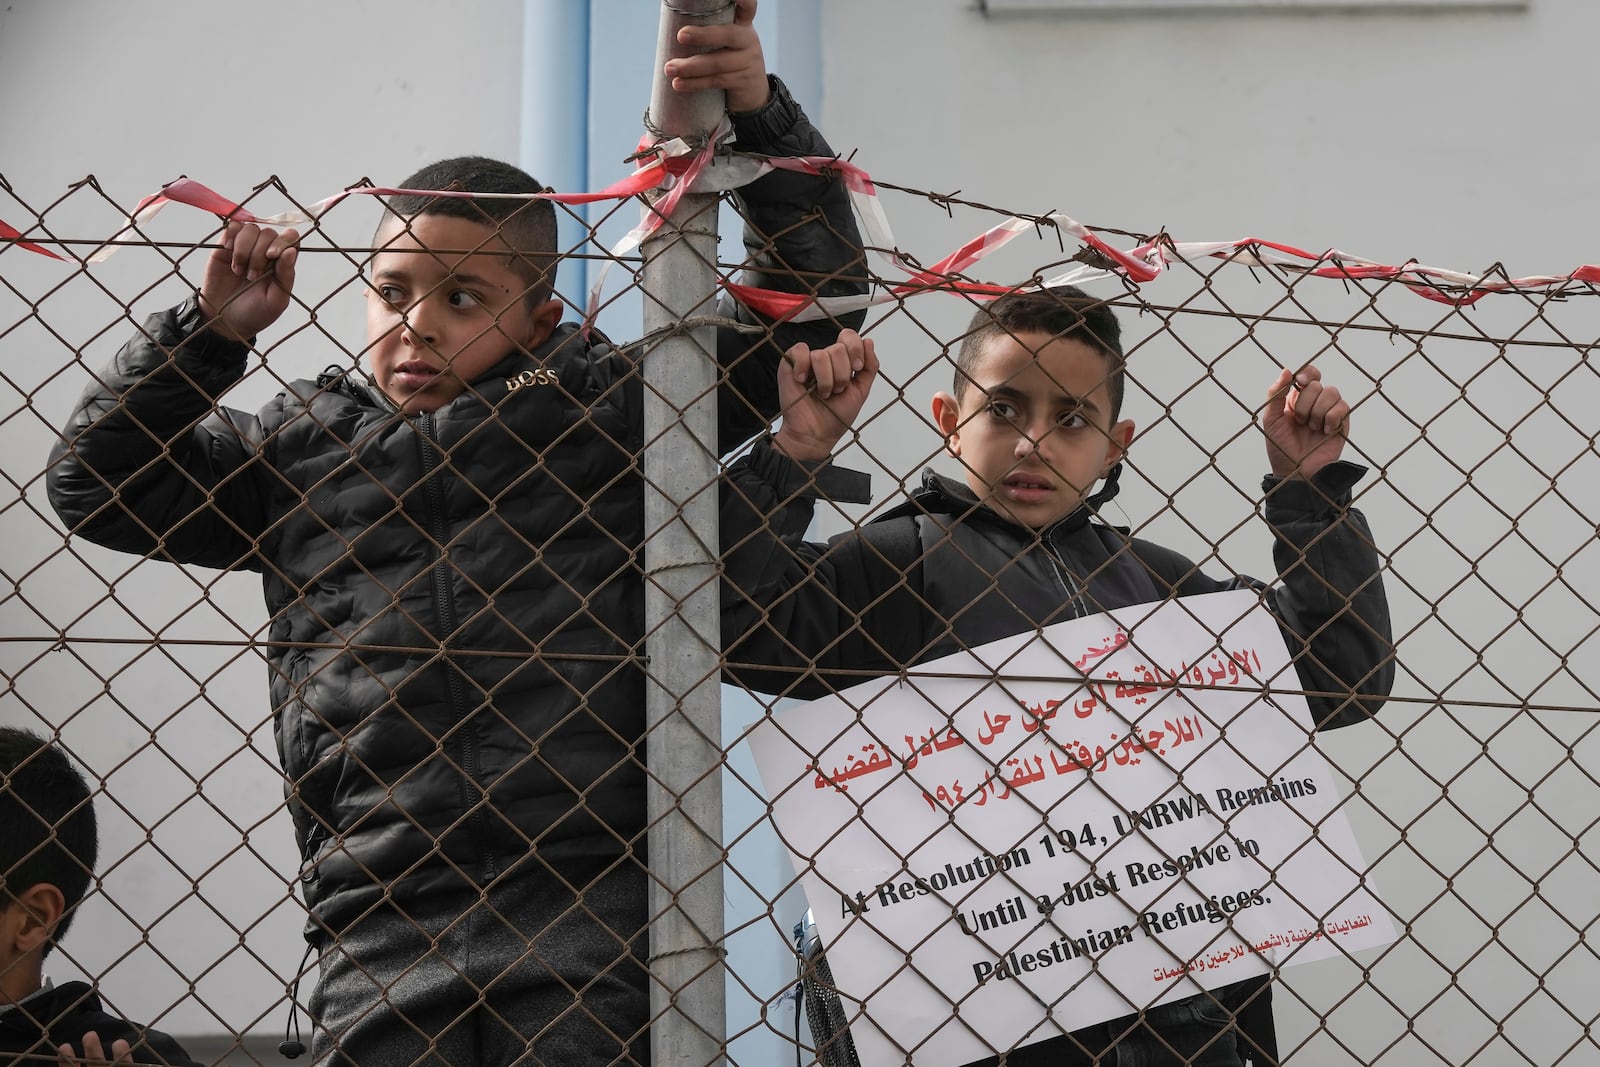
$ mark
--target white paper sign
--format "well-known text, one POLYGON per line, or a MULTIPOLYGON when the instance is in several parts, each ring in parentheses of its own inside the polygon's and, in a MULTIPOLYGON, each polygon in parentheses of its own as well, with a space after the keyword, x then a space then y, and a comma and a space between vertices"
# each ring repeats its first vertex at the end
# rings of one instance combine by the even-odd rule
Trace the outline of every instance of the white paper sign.
POLYGON ((1282 967, 1390 943, 1395 937, 1342 811, 1339 782, 1312 744, 1311 720, 1277 623, 1252 591, 1194 597, 1075 620, 919 666, 904 679, 881 679, 778 713, 757 726, 749 738, 783 840, 804 884, 864 1067, 914 1061, 921 1067, 950 1067, 1282 967))

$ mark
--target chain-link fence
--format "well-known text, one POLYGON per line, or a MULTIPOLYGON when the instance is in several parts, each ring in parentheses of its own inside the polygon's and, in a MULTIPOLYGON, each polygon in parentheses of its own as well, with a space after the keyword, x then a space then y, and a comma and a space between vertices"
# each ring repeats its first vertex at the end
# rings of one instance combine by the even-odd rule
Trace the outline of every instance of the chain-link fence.
MULTIPOLYGON (((1164 1063, 1593 1063, 1593 691, 1582 666, 1596 629, 1593 374, 1594 288, 1553 280, 1484 295, 1455 278, 1271 258, 1261 245, 1206 250, 1101 228, 1098 249, 1060 219, 1022 217, 1004 249, 920 271, 912 250, 874 248, 869 327, 884 369, 836 464, 872 474, 870 506, 759 445, 735 467, 720 564, 694 573, 699 593, 727 576, 724 737, 713 739, 725 822, 713 850, 727 912, 707 951, 645 944, 698 877, 665 892, 645 856, 647 782, 679 783, 682 752, 648 752, 641 688, 678 649, 650 645, 642 594, 675 564, 645 564, 639 463, 656 436, 635 419, 649 347, 599 352, 578 332, 462 392, 474 420, 388 411, 368 375, 384 343, 355 320, 374 292, 374 204, 354 196, 324 210, 268 182, 244 208, 312 213, 292 308, 232 383, 205 377, 205 361, 145 317, 190 295, 219 236, 177 211, 118 236, 116 257, 88 262, 133 212, 89 181, 53 199, 7 187, 0 214, 19 234, 0 246, 5 720, 54 738, 89 772, 105 841, 86 915, 47 967, 98 981, 112 1009, 232 1062, 270 1061, 292 999, 334 969, 428 1049, 521 1047, 570 1023, 627 1053, 609 998, 685 951, 692 983, 725 964, 731 1013, 711 1042, 734 1062, 895 1062, 1123 1062, 1137 1046, 1164 1063), (972 280, 1048 279, 1081 268, 1121 323, 1127 395, 1116 413, 1094 407, 1105 380, 955 370, 963 341, 996 292, 972 280), (1260 414, 1278 372, 1309 367, 1350 401, 1348 459, 1369 468, 1359 481, 1270 482, 1260 414), (1060 434, 1095 433, 1131 419, 1117 494, 1088 525, 1050 502, 1078 487, 1050 455, 1060 434), (979 437, 991 418, 1028 443, 996 480, 979 437), (760 520, 803 525, 816 492, 818 548, 774 544, 760 520), (571 1003, 530 1025, 516 1001, 543 981, 571 1003), (247 447, 223 467, 194 462, 194 434, 247 447), (1048 432, 1017 427, 1040 392, 1057 394, 1048 432), (1109 253, 1138 248, 1167 269, 1140 280, 1109 253), (947 424, 929 406, 938 392, 983 400, 947 424), (67 422, 86 386, 112 390, 87 421, 67 422), (803 999, 788 995, 800 955, 811 979, 803 999), (69 535, 47 494, 66 506, 88 539, 69 535), (310 963, 297 940, 314 900, 310 963), (268 415, 216 424, 219 407, 268 415)), ((886 217, 943 211, 954 246, 1012 213, 879 183, 886 217)), ((815 293, 828 276, 780 254, 757 287, 815 293)), ((619 256, 599 305, 640 284, 638 259, 619 256)), ((726 306, 712 323, 756 354, 774 331, 734 328, 726 306)), ((365 1008, 328 997, 315 1013, 359 1029, 365 1008)), ((787 234, 764 233, 750 249, 770 261, 787 234)), ((584 319, 588 296, 566 293, 568 319, 584 319)))

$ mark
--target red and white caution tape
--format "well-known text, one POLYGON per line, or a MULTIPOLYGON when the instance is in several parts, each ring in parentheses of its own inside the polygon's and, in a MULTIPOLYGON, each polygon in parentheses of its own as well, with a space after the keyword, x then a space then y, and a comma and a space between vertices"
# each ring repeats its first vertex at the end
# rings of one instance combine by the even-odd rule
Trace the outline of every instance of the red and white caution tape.
POLYGON ((18 247, 51 258, 60 260, 62 257, 46 249, 35 243, 23 240, 20 232, 0 219, 0 240, 7 241, 14 241, 18 247))
MULTIPOLYGON (((494 194, 363 186, 347 189, 302 209, 262 217, 195 181, 183 177, 140 201, 126 226, 87 258, 90 263, 103 261, 170 203, 184 204, 227 219, 277 226, 306 225, 351 195, 545 199, 570 205, 624 199, 664 187, 666 194, 643 209, 640 222, 619 242, 590 290, 587 310, 592 321, 609 264, 632 252, 658 228, 686 192, 735 189, 777 169, 834 176, 845 185, 871 250, 907 279, 865 295, 822 298, 725 282, 735 299, 771 319, 800 321, 839 315, 933 291, 960 293, 974 299, 990 299, 1012 287, 965 280, 965 271, 1018 236, 1039 226, 1040 220, 1009 217, 924 269, 900 253, 871 175, 848 161, 821 157, 716 157, 716 145, 727 133, 726 121, 703 149, 694 152, 679 139, 641 149, 639 166, 627 177, 595 193, 494 194)), ((1575 283, 1600 284, 1600 266, 1585 265, 1565 274, 1510 278, 1438 268, 1417 263, 1387 264, 1331 249, 1318 255, 1287 244, 1254 238, 1220 242, 1175 242, 1163 237, 1121 250, 1069 216, 1054 214, 1044 217, 1059 230, 1095 252, 1103 265, 1081 265, 1045 281, 1043 286, 1074 284, 1116 275, 1141 284, 1154 281, 1174 263, 1210 258, 1253 267, 1273 267, 1311 277, 1398 282, 1427 299, 1454 306, 1471 305, 1490 293, 1537 291, 1575 283)), ((54 259, 63 258, 0 220, 0 240, 54 259)))

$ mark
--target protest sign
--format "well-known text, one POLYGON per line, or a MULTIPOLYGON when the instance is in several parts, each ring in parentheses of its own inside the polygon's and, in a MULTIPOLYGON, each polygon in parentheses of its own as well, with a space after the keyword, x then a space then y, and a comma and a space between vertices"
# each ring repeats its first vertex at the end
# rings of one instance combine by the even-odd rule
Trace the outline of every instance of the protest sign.
POLYGON ((920 1067, 950 1067, 1290 965, 1386 944, 1395 937, 1339 804, 1339 782, 1314 747, 1312 722, 1277 623, 1252 590, 1193 597, 1076 620, 993 643, 777 713, 753 729, 750 740, 777 828, 804 884, 864 1067, 914 1060, 920 1067))

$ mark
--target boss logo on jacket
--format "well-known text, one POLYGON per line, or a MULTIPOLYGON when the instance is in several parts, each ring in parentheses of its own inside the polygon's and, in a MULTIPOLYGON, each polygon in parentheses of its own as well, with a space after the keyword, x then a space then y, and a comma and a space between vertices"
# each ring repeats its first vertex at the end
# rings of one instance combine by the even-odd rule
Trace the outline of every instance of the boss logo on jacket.
POLYGON ((544 386, 560 384, 556 371, 541 367, 536 369, 527 369, 512 377, 505 380, 508 395, 525 386, 544 386))

